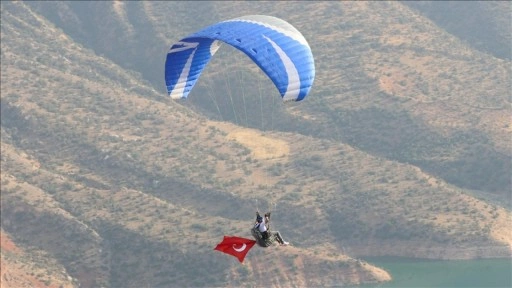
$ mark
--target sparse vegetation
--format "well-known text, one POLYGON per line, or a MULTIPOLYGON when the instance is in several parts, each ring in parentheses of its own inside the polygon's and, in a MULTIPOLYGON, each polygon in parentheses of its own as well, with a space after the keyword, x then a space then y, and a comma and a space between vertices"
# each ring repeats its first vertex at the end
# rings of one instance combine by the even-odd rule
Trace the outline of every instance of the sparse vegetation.
POLYGON ((508 148, 509 134, 508 63, 473 50, 399 2, 284 2, 236 4, 236 14, 258 11, 284 17, 304 32, 316 56, 317 79, 311 95, 303 105, 287 107, 279 102, 272 85, 251 62, 227 47, 216 55, 187 102, 172 102, 160 91, 162 58, 169 44, 198 27, 232 17, 234 8, 219 2, 125 2, 28 2, 2 2, 2 47, 1 144, 2 226, 20 246, 38 248, 25 256, 23 269, 46 285, 79 284, 84 287, 247 286, 274 286, 253 270, 256 264, 272 259, 264 273, 274 273, 279 284, 287 287, 285 274, 310 281, 296 286, 328 286, 339 274, 356 275, 362 279, 344 279, 347 284, 375 280, 365 266, 349 257, 381 249, 367 243, 380 243, 389 255, 426 257, 430 251, 457 251, 462 244, 472 256, 471 248, 492 246, 487 256, 509 254, 505 228, 511 210, 468 194, 466 189, 480 190, 483 195, 509 196, 511 162, 508 148), (255 207, 265 209, 275 204, 275 225, 296 247, 271 257, 255 248, 246 266, 232 266, 232 260, 210 251, 215 242, 225 234, 247 235, 255 207), (169 16, 168 11, 183 13, 192 7, 206 14, 195 21, 169 16), (54 271, 33 270, 31 262, 61 269, 73 280, 61 281, 54 271), (335 247, 350 247, 352 255, 318 244, 318 234, 335 247), (249 137, 245 141, 232 135, 241 129, 249 137), (296 12, 298 6, 310 16, 301 18, 296 12), (318 269, 313 277, 303 267, 318 269), (308 234, 294 228, 307 225, 308 234), (233 85, 214 85, 225 79, 233 85), (237 61, 225 61, 234 54, 237 61), (420 246, 425 250, 407 249, 420 246))

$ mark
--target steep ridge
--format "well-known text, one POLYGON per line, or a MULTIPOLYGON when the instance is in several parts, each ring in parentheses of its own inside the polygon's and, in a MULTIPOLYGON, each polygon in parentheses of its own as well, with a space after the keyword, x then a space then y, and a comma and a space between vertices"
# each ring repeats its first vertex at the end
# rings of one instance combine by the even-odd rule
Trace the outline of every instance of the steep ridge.
POLYGON ((6 288, 41 287, 48 287, 52 288, 63 287, 68 288, 76 286, 76 284, 63 267, 43 251, 38 251, 34 249, 26 251, 16 245, 5 231, 0 230, 1 250, 1 262, 0 269, 1 285, 6 288))
MULTIPOLYGON (((96 57, 85 49, 77 53, 77 45, 50 24, 30 12, 23 3, 13 3, 14 7, 3 13, 2 54, 2 80, 9 84, 2 86, 2 225, 20 245, 44 250, 54 259, 66 267, 68 273, 83 287, 113 286, 118 287, 149 285, 153 286, 180 285, 219 285, 229 282, 224 273, 230 260, 210 251, 222 234, 246 230, 241 222, 203 214, 192 202, 188 208, 182 200, 175 205, 158 192, 170 194, 171 200, 178 199, 186 185, 155 189, 156 182, 151 177, 157 177, 180 184, 172 176, 158 175, 159 157, 139 159, 149 142, 155 148, 167 140, 172 146, 164 146, 172 159, 172 151, 191 141, 205 142, 210 136, 212 127, 202 128, 196 123, 203 123, 198 116, 169 101, 160 102, 141 97, 122 88, 126 84, 138 81, 106 61, 96 57), (33 36, 28 46, 15 35, 14 24, 22 25, 24 30, 33 36), (201 223, 212 217, 219 225, 236 227, 213 231, 201 223), (206 130, 201 139, 175 133, 182 130, 206 130), (171 130, 174 135, 156 135, 161 132, 143 123, 149 122, 171 130), (154 118, 160 108, 165 115, 161 121, 154 118), (26 81, 35 74, 37 81, 26 81), (21 56, 34 55, 29 59, 21 56)), ((358 266, 349 257, 332 259, 312 255, 305 258, 316 263, 346 262, 344 271, 360 271, 361 276, 347 279, 347 283, 387 280, 367 268, 358 266)), ((185 149, 176 159, 176 166, 184 166, 199 155, 185 149)), ((312 283, 337 282, 329 277, 316 276, 308 279, 312 283)), ((278 285, 287 285, 287 278, 277 277, 278 285)), ((146 92, 145 97, 153 96, 150 89, 138 84, 146 92)), ((257 284, 264 280, 257 276, 248 280, 257 284)), ((213 133, 213 139, 223 140, 224 136, 213 133)), ((228 149, 221 157, 233 158, 228 149)), ((149 151, 152 157, 162 151, 149 151)), ((179 170, 174 177, 183 177, 179 170)), ((268 269, 275 269, 275 265, 269 265, 268 269)), ((222 144, 218 149, 226 150, 222 144)))
POLYGON ((342 283, 346 285, 389 280, 387 273, 349 256, 385 254, 405 256, 462 258, 510 256, 510 211, 466 195, 463 190, 431 175, 412 165, 373 156, 335 139, 310 137, 292 132, 266 132, 208 119, 158 93, 132 73, 82 47, 23 3, 2 4, 2 226, 19 246, 33 246, 50 254, 84 287, 179 286, 327 286, 342 283), (247 230, 254 213, 255 198, 262 208, 276 202, 275 224, 296 247, 252 250, 244 266, 210 250, 226 234, 249 235, 247 230), (319 270, 308 271, 312 264, 319 270))
POLYGON ((465 2, 452 2, 422 1, 412 2, 404 2, 405 5, 415 8, 440 26, 468 43, 472 46, 484 52, 494 55, 498 58, 512 60, 512 32, 510 31, 512 7, 504 1, 496 1, 493 3, 483 1, 465 2))

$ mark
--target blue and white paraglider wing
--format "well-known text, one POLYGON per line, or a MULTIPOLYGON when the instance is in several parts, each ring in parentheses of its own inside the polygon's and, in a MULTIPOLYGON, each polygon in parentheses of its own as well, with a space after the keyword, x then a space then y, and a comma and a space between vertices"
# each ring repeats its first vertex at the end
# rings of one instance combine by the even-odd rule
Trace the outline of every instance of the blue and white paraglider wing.
POLYGON ((305 98, 309 92, 313 83, 315 75, 314 59, 309 45, 301 33, 290 24, 283 20, 275 17, 262 15, 250 15, 230 20, 223 21, 207 27, 188 36, 171 46, 168 52, 165 67, 165 80, 169 96, 174 99, 186 98, 207 64, 220 46, 219 41, 226 43, 240 50, 250 57, 264 72, 273 82, 281 95, 284 101, 299 101, 305 98))

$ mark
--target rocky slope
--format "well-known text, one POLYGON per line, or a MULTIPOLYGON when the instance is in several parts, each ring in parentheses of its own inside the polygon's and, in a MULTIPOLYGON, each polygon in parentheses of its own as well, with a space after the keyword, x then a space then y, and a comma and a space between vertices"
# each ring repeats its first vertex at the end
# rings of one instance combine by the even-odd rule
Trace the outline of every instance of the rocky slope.
MULTIPOLYGON (((142 77, 152 77, 128 69, 137 65, 120 57, 130 55, 148 65, 161 62, 157 57, 178 34, 167 35, 165 31, 191 30, 202 26, 163 21, 167 11, 189 11, 194 2, 53 2, 46 6, 37 2, 2 2, 1 135, 2 235, 8 235, 2 243, 2 287, 33 284, 90 287, 242 286, 289 287, 346 285, 386 281, 393 275, 356 258, 369 255, 387 255, 439 258, 510 257, 512 240, 510 228, 511 212, 505 206, 472 196, 464 186, 440 177, 429 169, 462 159, 476 161, 490 147, 509 156, 505 123, 507 63, 475 52, 444 34, 441 39, 429 38, 436 27, 417 25, 414 33, 435 44, 437 60, 424 51, 418 55, 405 48, 414 45, 405 33, 375 41, 389 48, 374 48, 372 42, 355 40, 380 26, 389 28, 385 35, 402 30, 385 25, 386 15, 405 15, 402 21, 425 20, 404 7, 394 3, 307 3, 314 21, 293 13, 299 4, 261 4, 256 12, 270 14, 277 10, 301 30, 318 32, 308 34, 318 60, 318 80, 307 105, 275 106, 275 121, 261 124, 262 114, 239 124, 208 117, 216 114, 197 103, 173 103, 142 77), (211 249, 226 235, 248 236, 255 208, 264 209, 270 207, 274 212, 274 224, 294 246, 251 250, 244 265, 211 249), (433 77, 431 65, 456 67, 462 72, 450 74, 453 96, 438 102, 443 93, 419 93, 417 79, 425 79, 429 86, 443 80, 433 77), (328 55, 336 55, 338 41, 321 44, 323 38, 358 43, 354 50, 344 50, 343 59, 357 59, 341 67, 328 55), (319 20, 343 12, 345 24, 354 28, 342 38, 333 27, 340 22, 319 20), (79 11, 96 11, 92 15, 113 14, 104 25, 91 27, 79 11), (153 50, 142 51, 135 41, 144 32, 153 50), (121 41, 128 48, 116 58, 111 56, 121 41), (466 159, 460 149, 470 147, 478 157, 466 159), (400 81, 420 70, 431 76, 400 81), (467 87, 468 75, 487 81, 467 87), (476 95, 494 84, 496 88, 481 98, 476 95), (40 274, 30 275, 36 265, 42 266, 40 274), (457 119, 458 126, 445 121, 442 117, 457 119), (441 58, 448 47, 457 52, 441 58), (379 65, 386 58, 393 59, 392 65, 379 65), (418 135, 414 143, 403 140, 418 135), (96 34, 98 45, 89 41, 96 34), (388 126, 377 125, 388 118, 388 126), (454 139, 450 146, 444 140, 454 139), (396 149, 409 147, 400 153, 396 149)), ((198 10, 210 11, 204 22, 229 16, 233 8, 216 2, 205 2, 198 10)), ((483 191, 505 195, 503 182, 494 187, 479 184, 483 191)), ((239 12, 251 13, 251 3, 241 3, 239 12)), ((508 167, 495 168, 497 183, 508 167)), ((211 75, 203 85, 215 82, 217 76, 211 75)), ((213 70, 224 65, 211 62, 213 70)))

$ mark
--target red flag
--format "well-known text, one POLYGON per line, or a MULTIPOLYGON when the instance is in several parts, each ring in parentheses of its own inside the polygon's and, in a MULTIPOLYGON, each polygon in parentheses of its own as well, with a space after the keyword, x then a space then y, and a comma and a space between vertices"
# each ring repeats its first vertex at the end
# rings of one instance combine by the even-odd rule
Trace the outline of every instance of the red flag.
POLYGON ((249 239, 233 236, 224 236, 223 241, 218 244, 214 249, 231 255, 237 257, 242 264, 245 257, 248 252, 254 245, 256 241, 249 239))

